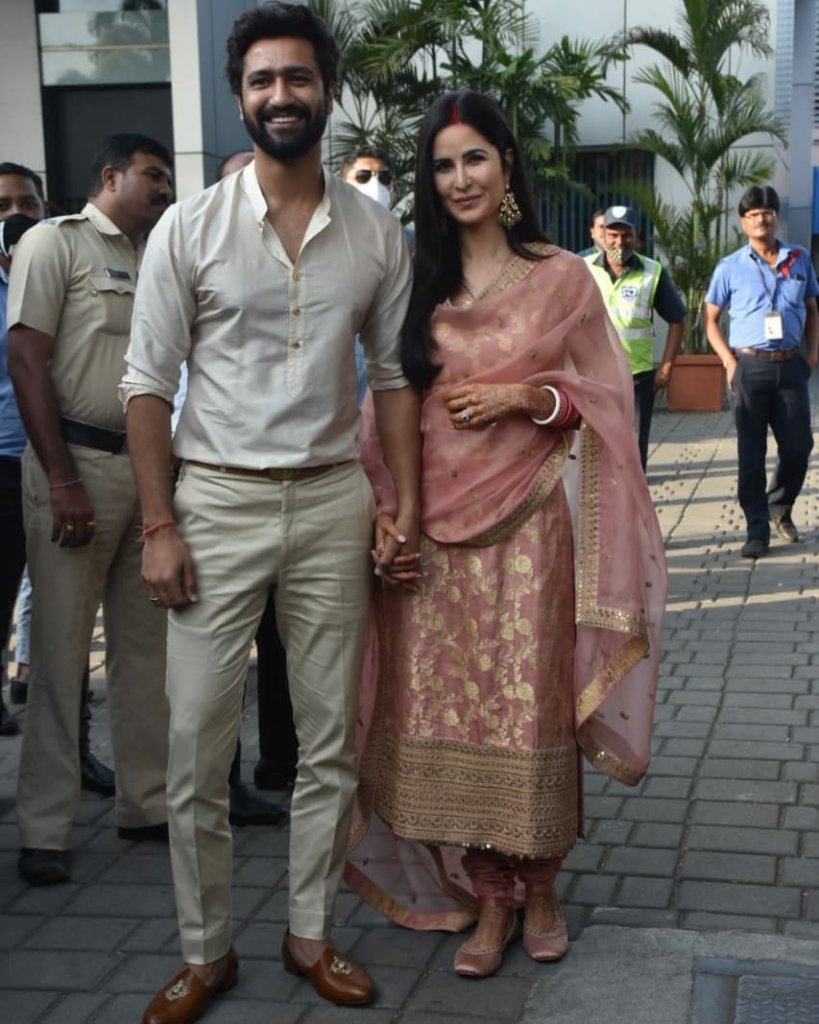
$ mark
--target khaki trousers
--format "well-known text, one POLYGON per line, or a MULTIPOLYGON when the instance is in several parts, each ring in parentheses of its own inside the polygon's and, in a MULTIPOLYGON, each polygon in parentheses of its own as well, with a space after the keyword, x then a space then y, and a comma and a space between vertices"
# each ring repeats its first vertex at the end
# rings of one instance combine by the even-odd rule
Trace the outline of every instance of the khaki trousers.
POLYGON ((328 934, 344 861, 357 779, 355 749, 357 693, 372 573, 370 558, 374 504, 371 488, 358 462, 351 462, 314 477, 289 482, 238 476, 186 465, 175 497, 174 513, 197 571, 198 603, 169 614, 167 691, 171 708, 168 798, 172 864, 184 961, 207 964, 226 953, 231 941, 230 898, 233 841, 228 820, 228 773, 239 730, 247 659, 271 587, 275 587, 277 624, 287 655, 288 675, 299 748, 298 776, 292 802, 289 914, 294 935, 321 939, 328 934))
POLYGON ((17 811, 22 847, 67 850, 80 794, 78 739, 82 678, 100 603, 104 610, 109 721, 116 777, 116 824, 123 828, 163 823, 167 817, 165 795, 168 707, 164 693, 166 614, 150 605, 141 578, 141 515, 129 458, 71 445, 72 455, 93 507, 97 526, 91 543, 79 549, 63 548, 51 541, 52 517, 48 480, 30 446, 24 452, 22 470, 27 556, 33 591, 30 675, 17 798, 17 811))

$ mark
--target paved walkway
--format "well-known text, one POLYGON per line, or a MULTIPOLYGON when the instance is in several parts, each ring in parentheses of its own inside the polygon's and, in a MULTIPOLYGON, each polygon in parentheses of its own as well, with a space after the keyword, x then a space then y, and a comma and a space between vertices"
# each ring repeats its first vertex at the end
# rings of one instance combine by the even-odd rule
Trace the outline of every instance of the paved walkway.
MULTIPOLYGON (((278 956, 286 912, 287 831, 251 827, 236 832, 234 908, 243 979, 234 993, 214 1005, 207 1022, 310 1024, 348 1021, 447 1024, 479 1020, 525 1023, 591 1021, 666 1024, 734 1020, 732 1003, 721 1018, 707 1016, 718 1003, 714 979, 726 979, 727 1002, 754 988, 748 965, 765 959, 801 978, 819 959, 819 568, 816 527, 819 522, 819 458, 795 514, 804 542, 789 547, 774 539, 769 557, 754 564, 738 557, 744 529, 735 501, 736 448, 729 414, 656 414, 649 480, 668 545, 670 590, 653 759, 648 776, 636 791, 586 772, 587 839, 570 855, 559 883, 574 943, 564 963, 547 968, 533 964, 516 943, 498 976, 478 983, 456 978, 450 968, 458 937, 413 933, 389 925, 348 891, 338 899, 336 942, 372 969, 380 995, 373 1009, 340 1010, 320 1002, 307 984, 284 973, 278 956)), ((116 839, 108 800, 85 796, 77 825, 72 884, 29 890, 16 876, 17 837, 13 801, 20 740, 0 739, 0 1016, 5 1024, 33 1022, 138 1022, 149 995, 180 966, 167 848, 116 839)), ((110 761, 104 701, 104 648, 94 652, 95 746, 110 761)), ((246 777, 257 754, 255 706, 247 706, 243 731, 246 777)), ((751 1015, 747 1022, 783 1019, 751 1015)))

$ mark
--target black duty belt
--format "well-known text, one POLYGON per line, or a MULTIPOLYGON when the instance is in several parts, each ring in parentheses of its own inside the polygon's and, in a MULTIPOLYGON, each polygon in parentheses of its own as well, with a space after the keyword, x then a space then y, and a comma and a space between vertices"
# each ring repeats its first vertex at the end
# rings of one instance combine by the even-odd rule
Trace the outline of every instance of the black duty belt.
POLYGON ((126 432, 106 429, 64 417, 60 417, 61 435, 67 443, 104 451, 114 454, 122 454, 128 451, 126 432))

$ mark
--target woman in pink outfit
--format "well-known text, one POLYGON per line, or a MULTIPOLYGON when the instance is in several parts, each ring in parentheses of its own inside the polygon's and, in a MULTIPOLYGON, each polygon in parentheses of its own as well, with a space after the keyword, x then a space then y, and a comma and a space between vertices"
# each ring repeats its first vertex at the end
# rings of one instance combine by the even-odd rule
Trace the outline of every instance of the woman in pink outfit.
MULTIPOLYGON (((352 886, 381 911, 409 927, 460 930, 477 920, 477 928, 456 952, 456 972, 485 977, 496 970, 523 917, 524 947, 535 960, 556 960, 567 951, 567 932, 555 891, 555 877, 581 826, 580 752, 601 770, 625 783, 638 783, 648 763, 665 589, 664 547, 634 442, 630 371, 594 282, 580 259, 548 243, 539 228, 519 149, 500 108, 488 97, 465 91, 444 95, 432 105, 421 129, 417 159, 415 280, 403 338, 404 373, 423 393, 421 571, 411 590, 385 586, 376 597, 361 703, 361 783, 347 876, 352 886)), ((382 536, 395 510, 392 483, 371 432, 365 428, 363 457, 379 502, 382 536)))

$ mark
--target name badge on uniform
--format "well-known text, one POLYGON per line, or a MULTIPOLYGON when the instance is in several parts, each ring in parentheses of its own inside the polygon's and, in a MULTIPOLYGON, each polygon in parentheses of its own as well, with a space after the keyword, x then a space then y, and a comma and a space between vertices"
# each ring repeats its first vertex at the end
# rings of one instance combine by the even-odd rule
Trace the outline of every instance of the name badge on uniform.
POLYGON ((764 335, 766 340, 773 341, 782 340, 784 336, 782 313, 778 311, 774 311, 766 314, 764 320, 764 335))
POLYGON ((109 268, 105 268, 105 274, 110 278, 120 280, 130 280, 131 276, 128 271, 109 268))

